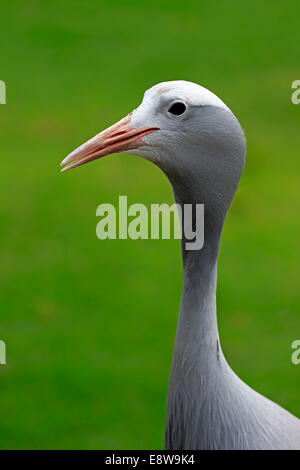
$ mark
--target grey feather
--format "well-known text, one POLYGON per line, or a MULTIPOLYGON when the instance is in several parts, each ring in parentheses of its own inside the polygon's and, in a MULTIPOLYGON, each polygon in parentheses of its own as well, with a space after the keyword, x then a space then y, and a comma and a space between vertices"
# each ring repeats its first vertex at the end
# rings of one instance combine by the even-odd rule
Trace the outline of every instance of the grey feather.
MULTIPOLYGON (((178 205, 191 204, 195 210, 196 204, 204 204, 204 247, 198 251, 187 251, 184 238, 182 242, 183 276, 183 289, 169 384, 165 440, 165 449, 300 449, 300 420, 276 404, 254 391, 238 378, 226 362, 220 343, 217 321, 216 304, 217 266, 220 240, 224 221, 238 185, 244 167, 246 146, 243 132, 239 123, 227 106, 216 96, 208 90, 196 84, 183 81, 160 83, 146 92, 142 103, 136 110, 118 123, 99 134, 65 158, 62 163, 64 171, 117 151, 129 151, 153 162, 163 170, 172 185, 175 199, 178 205), (181 112, 173 114, 170 110, 179 100, 181 112)), ((195 224, 194 220, 183 221, 191 229, 195 224)))
POLYGON ((201 108, 201 127, 198 135, 199 153, 187 167, 188 157, 181 160, 185 163, 185 171, 167 172, 172 185, 176 201, 180 204, 189 203, 205 203, 205 242, 202 251, 185 251, 184 239, 182 244, 183 262, 183 291, 169 385, 165 442, 165 449, 300 449, 300 421, 290 413, 253 390, 237 377, 227 363, 221 349, 217 325, 216 304, 217 261, 221 233, 226 214, 237 186, 244 165, 245 145, 242 131, 235 117, 227 111, 216 107, 201 108))

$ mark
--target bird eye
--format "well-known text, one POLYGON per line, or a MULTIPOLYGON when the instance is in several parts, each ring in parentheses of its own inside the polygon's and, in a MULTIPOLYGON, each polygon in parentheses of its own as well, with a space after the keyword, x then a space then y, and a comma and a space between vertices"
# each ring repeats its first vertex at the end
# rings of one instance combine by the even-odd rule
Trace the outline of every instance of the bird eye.
POLYGON ((181 115, 186 111, 186 105, 182 102, 176 102, 171 105, 171 106, 168 110, 169 113, 176 116, 181 115))

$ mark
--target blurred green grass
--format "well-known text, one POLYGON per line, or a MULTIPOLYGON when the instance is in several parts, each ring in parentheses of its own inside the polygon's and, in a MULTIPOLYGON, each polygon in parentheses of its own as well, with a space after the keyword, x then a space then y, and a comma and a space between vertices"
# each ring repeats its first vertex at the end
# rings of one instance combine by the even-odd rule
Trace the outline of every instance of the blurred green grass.
POLYGON ((162 448, 167 386, 181 290, 181 261, 178 241, 98 241, 95 236, 96 208, 101 202, 117 202, 119 195, 127 194, 129 203, 172 202, 172 193, 167 181, 157 168, 137 157, 120 155, 111 157, 66 174, 59 174, 59 162, 71 149, 138 106, 145 89, 158 82, 173 79, 191 80, 210 88, 232 108, 245 129, 248 146, 246 170, 224 230, 219 267, 218 303, 220 332, 224 351, 234 370, 251 386, 300 416, 299 386, 300 368, 291 364, 291 342, 299 337, 299 279, 300 145, 299 128, 300 108, 291 104, 291 82, 300 77, 299 56, 299 5, 295 2, 200 2, 196 1, 124 2, 63 0, 59 2, 15 1, 1 5, 2 23, 0 33, 1 79, 7 83, 7 105, 0 106, 1 170, 1 307, 0 338, 7 342, 7 366, 0 366, 0 449, 92 448, 113 449, 162 448))

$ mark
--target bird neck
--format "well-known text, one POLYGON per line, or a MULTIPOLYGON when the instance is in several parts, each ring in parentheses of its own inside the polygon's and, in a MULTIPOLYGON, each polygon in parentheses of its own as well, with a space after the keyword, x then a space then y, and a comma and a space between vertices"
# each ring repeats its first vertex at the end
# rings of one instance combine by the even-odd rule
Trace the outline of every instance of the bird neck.
MULTIPOLYGON (((193 219, 196 213, 196 204, 204 204, 204 244, 201 250, 187 250, 184 234, 184 227, 182 227, 183 290, 177 327, 171 376, 174 375, 175 380, 179 379, 194 370, 203 375, 216 363, 220 362, 222 353, 220 347, 217 321, 216 302, 217 266, 220 240, 224 221, 227 211, 211 206, 209 199, 202 196, 200 191, 187 194, 186 187, 182 192, 182 187, 173 186, 175 199, 180 206, 188 203, 193 206, 193 219)), ((183 217, 182 224, 186 226, 187 222, 195 226, 195 220, 187 221, 183 217)))
MULTIPOLYGON (((220 211, 210 206, 209 199, 202 198, 200 192, 190 194, 186 188, 173 184, 175 200, 181 206, 187 203, 193 204, 194 209, 196 204, 204 203, 204 244, 201 250, 193 251, 186 250, 185 238, 182 239, 183 277, 183 289, 175 341, 173 358, 169 382, 165 442, 166 448, 196 448, 187 446, 187 435, 197 436, 198 432, 199 413, 203 403, 208 403, 214 395, 214 390, 218 387, 217 383, 224 378, 228 367, 220 348, 217 322, 216 303, 217 263, 221 233, 226 211, 220 211)), ((184 217, 182 231, 184 235, 184 217)))

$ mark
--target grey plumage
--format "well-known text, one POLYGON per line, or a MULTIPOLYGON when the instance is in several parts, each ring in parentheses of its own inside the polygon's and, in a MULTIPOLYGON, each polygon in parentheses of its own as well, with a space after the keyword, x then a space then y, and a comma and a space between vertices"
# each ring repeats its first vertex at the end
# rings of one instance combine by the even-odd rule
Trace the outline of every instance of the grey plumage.
MULTIPOLYGON (((208 104, 193 107, 188 117, 180 122, 180 130, 171 138, 167 135, 166 142, 153 152, 143 147, 134 152, 151 160, 163 169, 172 185, 176 202, 181 205, 205 203, 205 242, 201 251, 185 251, 185 239, 182 240, 183 272, 183 290, 169 384, 165 439, 165 449, 300 449, 300 420, 279 406, 253 390, 238 378, 228 365, 221 349, 217 325, 216 300, 217 264, 220 238, 224 221, 244 168, 245 154, 245 139, 238 121, 228 108, 208 104)), ((147 137, 149 145, 157 139, 154 134, 147 137)), ((182 97, 179 84, 177 93, 182 97)), ((160 125, 154 118, 151 123, 160 125)))
POLYGON ((172 185, 175 199, 178 204, 205 204, 204 247, 198 251, 186 251, 184 238, 182 242, 183 274, 183 288, 169 384, 165 440, 165 449, 300 449, 300 420, 279 406, 253 390, 238 378, 228 365, 222 351, 218 332, 216 308, 217 265, 220 239, 224 222, 243 170, 245 159, 245 139, 238 121, 226 105, 215 95, 199 85, 183 81, 160 83, 146 92, 142 103, 134 112, 69 155, 63 162, 69 169, 113 152, 129 151, 153 162, 163 170, 172 185), (178 102, 185 105, 186 110, 179 115, 172 115, 170 106, 178 102))

